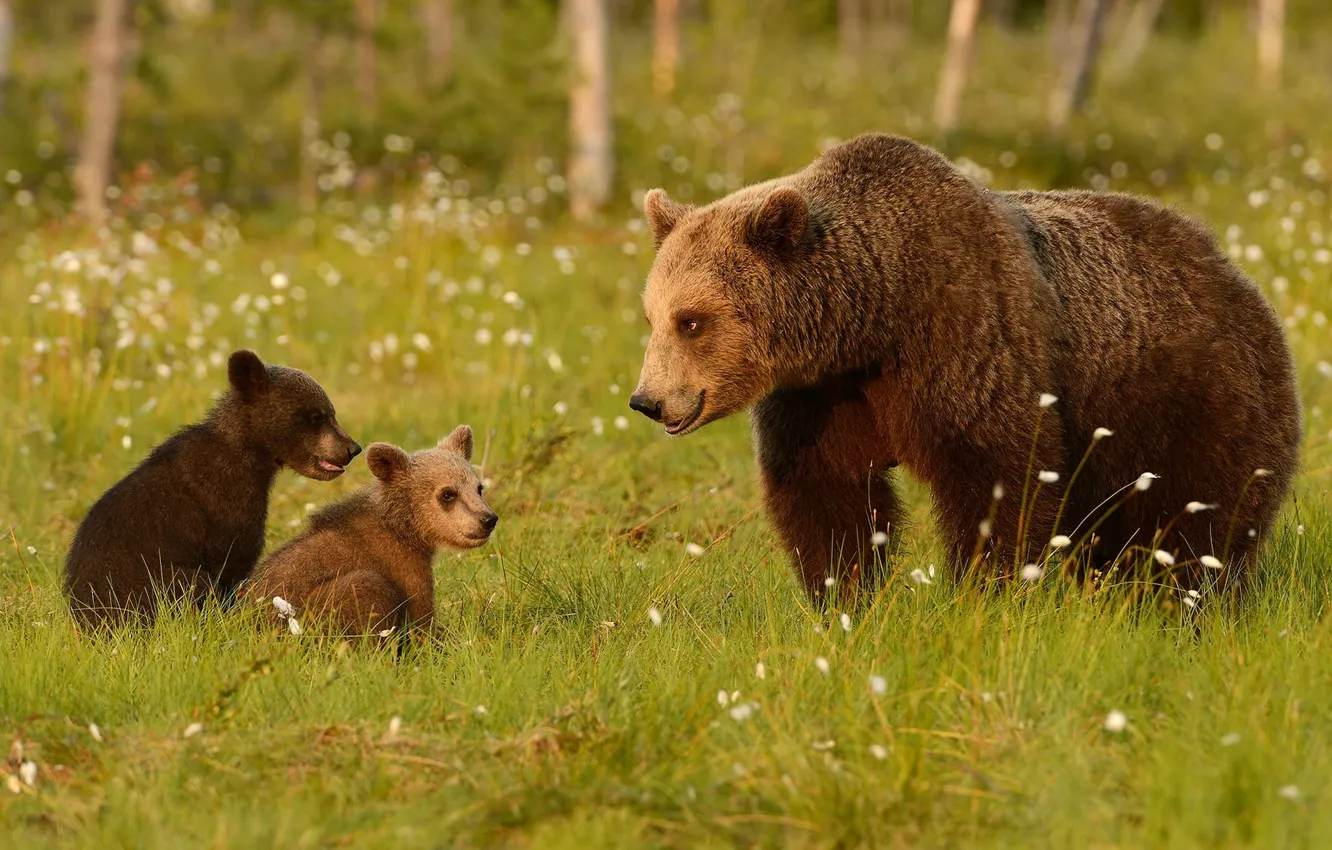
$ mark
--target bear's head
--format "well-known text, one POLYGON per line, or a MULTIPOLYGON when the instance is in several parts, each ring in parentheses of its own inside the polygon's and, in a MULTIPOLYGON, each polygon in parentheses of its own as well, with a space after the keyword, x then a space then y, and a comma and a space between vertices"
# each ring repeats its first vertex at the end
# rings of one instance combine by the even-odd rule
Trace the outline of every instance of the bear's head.
MULTIPOLYGON (((786 380, 786 354, 776 346, 774 317, 780 302, 793 303, 781 293, 801 288, 800 266, 815 250, 823 229, 804 197, 792 187, 769 184, 747 188, 701 210, 671 201, 660 188, 646 194, 643 208, 658 251, 644 291, 645 311, 651 330, 639 383, 630 401, 631 408, 663 424, 668 435, 685 435, 712 421, 744 410, 786 380)), ((797 317, 788 330, 798 332, 805 324, 797 317)))
POLYGON ((346 465, 361 452, 361 446, 344 431, 337 421, 334 409, 323 388, 307 374, 297 369, 264 364, 253 351, 239 350, 232 353, 228 362, 228 373, 232 394, 228 408, 228 420, 238 439, 273 458, 281 466, 285 466, 304 476, 318 480, 330 480, 342 474, 346 465))
POLYGON ((498 517, 483 498, 483 485, 470 460, 473 449, 473 436, 471 428, 463 424, 438 443, 435 448, 409 454, 397 446, 381 442, 372 444, 367 450, 367 464, 378 481, 375 496, 391 526, 418 539, 432 550, 444 547, 463 549, 481 546, 487 541, 498 522, 498 517))

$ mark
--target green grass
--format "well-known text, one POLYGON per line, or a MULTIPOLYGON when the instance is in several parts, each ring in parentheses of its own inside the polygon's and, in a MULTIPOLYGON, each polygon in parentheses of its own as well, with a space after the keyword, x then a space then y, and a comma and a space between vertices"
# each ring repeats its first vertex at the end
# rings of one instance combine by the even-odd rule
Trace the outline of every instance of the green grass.
MULTIPOLYGON (((1328 81, 1315 49, 1294 55, 1287 95, 1263 99, 1246 88, 1251 71, 1235 45, 1156 46, 1132 80, 1110 86, 1067 147, 1030 132, 1042 99, 1008 62, 1038 47, 986 38, 968 112, 979 131, 944 142, 1004 186, 1092 183, 1153 193, 1207 219, 1286 317, 1304 391, 1309 435, 1296 498, 1266 552, 1259 589, 1239 611, 1206 597, 1197 609, 1132 604, 1120 592, 1069 587, 1055 577, 999 591, 909 580, 910 571, 942 563, 924 491, 908 485, 914 523, 882 595, 840 619, 809 610, 761 513, 743 416, 674 442, 626 409, 641 357, 640 287, 652 250, 623 205, 592 229, 564 224, 553 203, 466 221, 457 202, 419 222, 411 210, 439 201, 404 189, 401 225, 386 206, 337 195, 315 217, 191 211, 171 192, 128 214, 110 242, 130 252, 134 228, 153 231, 160 251, 137 262, 0 195, 17 227, 0 240, 0 531, 14 530, 0 552, 0 732, 38 766, 35 787, 0 791, 0 846, 591 846, 777 844, 820 846, 1329 846, 1332 842, 1332 638, 1326 614, 1332 583, 1326 361, 1332 293, 1328 188, 1328 81), (146 632, 93 641, 76 633, 58 590, 63 551, 88 505, 173 429, 200 416, 226 379, 215 358, 242 344, 318 377, 354 437, 421 447, 467 421, 489 445, 486 474, 502 521, 493 544, 462 556, 442 555, 436 570, 441 640, 404 653, 267 632, 246 612, 184 612, 146 632), (1104 728, 1111 711, 1127 715, 1123 733, 1104 728)), ((708 197, 706 174, 725 163, 746 181, 802 165, 822 138, 874 127, 921 130, 935 58, 922 51, 866 84, 800 88, 801 70, 769 61, 738 90, 749 125, 720 141, 646 112, 639 127, 690 153, 686 171, 669 177, 708 197)), ((360 462, 333 485, 283 476, 271 502, 270 546, 290 536, 306 511, 370 480, 360 462)), ((699 83, 681 94, 687 117, 712 109, 717 94, 699 83)), ((645 166, 620 177, 628 189, 657 184, 665 176, 645 166)))

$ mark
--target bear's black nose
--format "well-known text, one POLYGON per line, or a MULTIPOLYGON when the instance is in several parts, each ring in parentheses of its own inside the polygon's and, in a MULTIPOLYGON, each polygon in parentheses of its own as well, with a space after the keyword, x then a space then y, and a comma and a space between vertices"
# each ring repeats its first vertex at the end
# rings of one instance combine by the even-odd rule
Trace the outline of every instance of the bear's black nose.
POLYGON ((353 440, 349 452, 348 463, 362 452, 362 446, 354 441, 353 440))
POLYGON ((481 522, 482 525, 488 532, 493 530, 499 521, 499 517, 496 513, 492 512, 482 517, 481 522))
POLYGON ((661 405, 660 401, 652 400, 645 395, 641 394, 635 394, 630 397, 629 405, 632 409, 646 416, 653 421, 661 421, 662 416, 661 405))

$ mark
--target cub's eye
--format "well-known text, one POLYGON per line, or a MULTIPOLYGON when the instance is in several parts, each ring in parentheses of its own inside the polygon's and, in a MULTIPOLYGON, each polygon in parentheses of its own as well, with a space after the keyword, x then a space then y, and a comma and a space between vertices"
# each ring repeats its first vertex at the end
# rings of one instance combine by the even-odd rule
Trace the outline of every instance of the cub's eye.
POLYGON ((451 488, 446 488, 439 494, 439 501, 446 506, 452 503, 457 497, 457 491, 451 488))
POLYGON ((482 495, 484 490, 484 485, 478 483, 477 490, 478 495, 482 495))
POLYGON ((680 334, 687 337, 697 336, 700 331, 702 325, 698 319, 684 318, 679 321, 678 326, 680 334))

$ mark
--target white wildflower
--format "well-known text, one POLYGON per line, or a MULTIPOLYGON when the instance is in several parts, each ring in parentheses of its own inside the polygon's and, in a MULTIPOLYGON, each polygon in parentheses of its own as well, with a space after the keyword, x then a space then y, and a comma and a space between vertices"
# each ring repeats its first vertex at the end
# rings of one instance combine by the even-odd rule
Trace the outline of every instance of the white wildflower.
POLYGON ((1296 785, 1285 785, 1278 790, 1278 793, 1282 798, 1293 801, 1298 801, 1301 797, 1301 791, 1296 785))
POLYGON ((38 771, 37 764, 33 761, 29 760, 23 762, 19 768, 19 775, 23 782, 30 787, 35 787, 38 771))
POLYGON ((1209 554, 1200 556, 1199 561, 1204 567, 1220 570, 1224 567, 1223 562, 1214 556, 1209 554))
POLYGON ((1042 393, 1039 398, 1038 402, 1041 409, 1046 409, 1054 405, 1058 401, 1058 397, 1050 393, 1042 393))
POLYGON ((1099 440, 1113 435, 1113 431, 1104 427, 1099 427, 1094 430, 1093 435, 1093 440, 1099 440))
POLYGON ((686 544, 685 549, 688 554, 693 557, 701 557, 706 551, 701 545, 691 542, 686 544))
POLYGON ((850 632, 852 629, 852 620, 849 614, 843 612, 840 617, 840 622, 842 629, 846 632, 850 632))
POLYGON ((1146 491, 1151 487, 1152 481, 1161 477, 1156 474, 1148 472, 1143 472, 1135 482, 1134 486, 1137 491, 1146 491))
POLYGON ((103 742, 104 738, 99 727, 96 723, 89 723, 88 728, 89 732, 94 740, 98 742, 103 742))
POLYGON ((204 727, 202 723, 196 722, 188 725, 184 731, 183 737, 188 738, 202 733, 204 727))
POLYGON ((1072 541, 1070 537, 1065 535, 1057 535, 1052 537, 1049 543, 1050 548, 1057 549, 1065 548, 1071 545, 1072 541))
POLYGON ((395 715, 390 720, 388 726, 388 731, 387 736, 390 740, 396 738, 401 729, 402 723, 401 717, 395 715))
POLYGON ((295 616, 288 618, 287 622, 289 631, 292 635, 302 635, 303 630, 295 616))
POLYGON ((1163 566, 1173 566, 1176 560, 1173 554, 1164 550, 1159 549, 1154 551, 1153 556, 1156 561, 1163 566))
POLYGON ((753 701, 749 702, 738 704, 731 708, 729 713, 733 720, 737 722, 743 722, 751 718, 758 708, 758 704, 753 701))
POLYGON ((758 679, 762 680, 766 678, 766 668, 763 662, 760 661, 756 663, 755 670, 755 674, 758 679))
POLYGON ((279 614, 284 617, 290 617, 294 616, 294 608, 290 603, 280 596, 275 596, 272 600, 272 604, 279 614))
POLYGON ((648 609, 647 614, 648 619, 654 627, 662 626, 663 618, 661 613, 657 607, 653 606, 648 609))
POLYGON ((910 576, 911 579, 914 583, 928 585, 933 584, 933 582, 925 572, 919 568, 916 568, 911 571, 910 576))
POLYGON ((1225 735, 1220 739, 1220 745, 1224 747, 1231 747, 1241 742, 1241 734, 1232 732, 1225 735))
POLYGON ((1254 470, 1253 477, 1258 478, 1267 477, 1273 475, 1272 471, 1264 468, 1259 468, 1254 470))
POLYGON ((887 758, 888 754, 888 750, 883 746, 879 744, 872 744, 869 748, 870 753, 876 760, 883 760, 887 758))
POLYGON ((830 671, 830 665, 828 660, 822 656, 818 656, 815 660, 815 667, 824 675, 828 675, 830 671))
POLYGON ((887 690, 887 686, 886 679, 882 676, 872 674, 869 678, 869 685, 872 693, 881 696, 886 694, 887 690))
POLYGON ((1035 563, 1031 563, 1024 566, 1020 572, 1020 576, 1023 581, 1030 582, 1034 582, 1040 579, 1043 574, 1043 570, 1041 566, 1035 563))
POLYGON ((730 701, 729 694, 725 689, 720 689, 717 694, 717 701, 719 705, 724 708, 727 707, 730 701))
POLYGON ((888 534, 882 531, 876 531, 871 537, 871 543, 875 546, 883 546, 887 544, 888 540, 888 534))
POLYGON ((11 793, 16 795, 22 793, 22 786, 20 780, 15 776, 11 774, 6 777, 6 787, 11 793))
POLYGON ((1104 727, 1106 731, 1113 733, 1121 733, 1127 728, 1128 722, 1127 716, 1121 710, 1113 710, 1106 715, 1104 722, 1104 727))
POLYGON ((1003 485, 1001 482, 995 484, 992 490, 992 497, 995 501, 999 501, 1003 499, 1005 493, 1003 485))
POLYGON ((1197 501, 1190 501, 1185 507, 1185 511, 1191 514, 1214 509, 1218 506, 1214 504, 1209 504, 1197 501))
POLYGON ((270 284, 274 290, 286 290, 289 285, 289 281, 288 276, 280 272, 272 274, 270 280, 270 284))
POLYGON ((1042 470, 1043 471, 1038 472, 1038 479, 1043 483, 1052 484, 1058 482, 1060 477, 1059 472, 1042 470))

